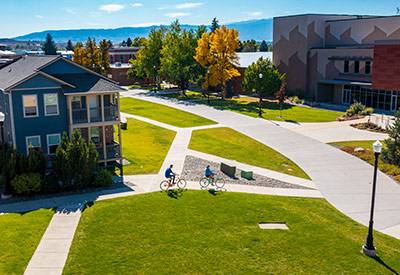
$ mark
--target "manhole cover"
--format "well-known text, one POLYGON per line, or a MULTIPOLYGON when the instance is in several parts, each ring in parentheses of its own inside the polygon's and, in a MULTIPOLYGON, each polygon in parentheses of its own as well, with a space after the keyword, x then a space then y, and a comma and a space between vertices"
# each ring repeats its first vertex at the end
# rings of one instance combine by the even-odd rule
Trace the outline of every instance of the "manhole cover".
POLYGON ((275 229, 282 230, 287 230, 289 229, 285 222, 261 222, 260 224, 259 222, 259 227, 264 230, 271 230, 275 229))

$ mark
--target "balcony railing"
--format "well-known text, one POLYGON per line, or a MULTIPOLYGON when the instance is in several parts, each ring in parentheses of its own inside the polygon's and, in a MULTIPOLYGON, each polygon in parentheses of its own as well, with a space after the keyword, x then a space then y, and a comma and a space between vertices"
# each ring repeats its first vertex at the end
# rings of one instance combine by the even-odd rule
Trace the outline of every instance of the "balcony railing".
POLYGON ((72 112, 72 116, 73 124, 86 123, 88 122, 87 114, 87 110, 85 109, 73 109, 72 112))
POLYGON ((101 122, 102 120, 102 112, 101 108, 97 107, 93 108, 90 108, 90 122, 101 122))
POLYGON ((106 122, 113 121, 117 121, 118 119, 118 114, 117 107, 115 106, 106 106, 103 111, 100 107, 90 108, 89 116, 90 114, 90 119, 88 119, 88 113, 86 108, 78 109, 73 109, 72 112, 72 116, 73 124, 91 123, 102 122, 102 113, 104 110, 104 121, 106 122))
POLYGON ((118 119, 118 115, 117 108, 116 106, 106 106, 108 107, 104 107, 104 115, 105 121, 116 121, 118 119))
POLYGON ((116 142, 114 142, 114 143, 106 145, 106 159, 104 157, 104 152, 102 147, 97 147, 97 149, 99 156, 99 160, 113 159, 117 159, 121 157, 120 154, 120 145, 116 142))

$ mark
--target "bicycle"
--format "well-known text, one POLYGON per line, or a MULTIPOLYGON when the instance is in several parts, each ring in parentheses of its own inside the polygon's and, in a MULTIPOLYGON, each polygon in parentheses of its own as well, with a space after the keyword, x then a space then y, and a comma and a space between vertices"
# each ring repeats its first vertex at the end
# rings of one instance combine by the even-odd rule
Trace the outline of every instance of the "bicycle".
POLYGON ((166 191, 172 187, 176 185, 178 188, 179 189, 183 189, 185 188, 187 184, 185 179, 179 177, 176 173, 175 178, 172 182, 172 179, 164 180, 160 183, 160 188, 162 191, 166 191))
POLYGON ((206 188, 210 185, 215 185, 218 189, 222 189, 225 185, 225 179, 224 179, 221 177, 217 177, 213 178, 209 177, 204 177, 199 181, 200 185, 202 188, 206 188))

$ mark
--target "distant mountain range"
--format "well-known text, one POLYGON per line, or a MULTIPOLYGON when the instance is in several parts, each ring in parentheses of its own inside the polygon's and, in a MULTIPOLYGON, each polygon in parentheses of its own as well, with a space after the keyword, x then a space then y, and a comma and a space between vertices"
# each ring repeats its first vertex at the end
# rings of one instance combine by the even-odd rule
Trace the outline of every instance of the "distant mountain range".
MULTIPOLYGON (((43 41, 47 33, 51 34, 57 43, 66 43, 70 38, 73 42, 84 41, 89 37, 94 37, 96 40, 105 39, 118 43, 125 40, 129 37, 133 38, 138 37, 146 37, 149 33, 151 29, 161 27, 159 26, 151 26, 147 27, 125 27, 113 29, 87 29, 65 30, 49 30, 27 34, 25 35, 16 37, 15 40, 22 41, 43 41)), ((230 28, 234 28, 238 30, 240 35, 240 39, 243 40, 255 39, 256 41, 260 41, 264 40, 268 41, 272 41, 272 19, 260 19, 258 20, 245 21, 227 24, 226 25, 230 28)), ((182 25, 183 28, 188 29, 196 29, 198 25, 182 25)))

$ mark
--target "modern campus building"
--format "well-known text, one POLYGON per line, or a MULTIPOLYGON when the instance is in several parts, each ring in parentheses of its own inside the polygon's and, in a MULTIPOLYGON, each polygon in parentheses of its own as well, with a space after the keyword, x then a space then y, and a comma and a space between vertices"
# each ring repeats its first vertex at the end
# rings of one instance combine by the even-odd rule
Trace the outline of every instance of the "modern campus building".
POLYGON ((64 132, 71 134, 74 130, 78 130, 87 141, 91 141, 96 145, 99 155, 100 162, 105 165, 111 165, 117 163, 122 163, 119 102, 119 93, 122 89, 112 81, 77 64, 61 56, 25 56, 0 69, 0 112, 5 113, 4 134, 4 142, 11 144, 20 152, 27 153, 29 148, 39 148, 49 156, 54 154, 64 132))
POLYGON ((400 108, 400 16, 323 15, 314 14, 274 17, 273 30, 273 62, 280 70, 288 75, 288 89, 301 95, 319 102, 324 102, 347 105, 356 101, 379 110, 394 112, 400 108))

